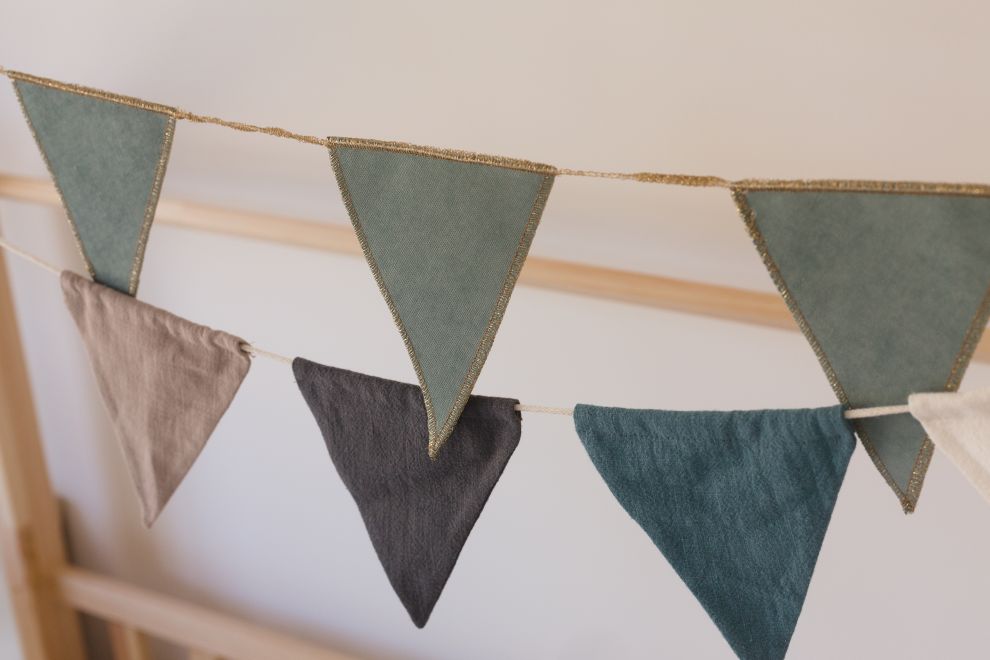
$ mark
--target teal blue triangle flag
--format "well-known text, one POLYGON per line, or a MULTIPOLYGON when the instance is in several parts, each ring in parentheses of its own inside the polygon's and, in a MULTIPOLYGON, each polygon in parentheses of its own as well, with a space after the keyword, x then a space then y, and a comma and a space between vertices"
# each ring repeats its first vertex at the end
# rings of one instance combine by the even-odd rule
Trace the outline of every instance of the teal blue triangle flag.
POLYGON ((594 465, 625 510, 643 528, 703 606, 737 655, 743 659, 784 658, 798 618, 856 439, 839 406, 815 409, 717 412, 689 412, 611 408, 580 405, 574 411, 575 427, 594 465))
MULTIPOLYGON (((903 404, 911 393, 956 389, 988 320, 990 299, 990 186, 826 181, 822 182, 755 182, 735 189, 734 198, 770 273, 803 332, 814 349, 840 402, 855 408, 903 404)), ((907 414, 858 420, 855 430, 875 464, 899 498, 906 513, 915 509, 933 450, 920 424, 907 414)))
POLYGON ((403 338, 419 380, 428 416, 428 453, 434 457, 453 430, 486 359, 535 232, 556 172, 553 167, 524 161, 393 143, 330 137, 330 156, 335 175, 363 251, 403 338))
POLYGON ((173 109, 128 98, 17 73, 10 73, 22 108, 56 185, 87 268, 96 281, 131 295, 136 294, 145 249, 170 151, 175 122, 173 109))

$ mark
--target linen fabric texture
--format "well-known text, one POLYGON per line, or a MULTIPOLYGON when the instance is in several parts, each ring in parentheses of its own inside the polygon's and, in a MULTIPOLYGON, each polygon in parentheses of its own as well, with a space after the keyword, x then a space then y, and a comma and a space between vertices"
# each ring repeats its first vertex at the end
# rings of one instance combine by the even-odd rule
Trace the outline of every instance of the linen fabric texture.
POLYGON ((251 359, 240 349, 241 339, 194 323, 65 270, 60 276, 65 301, 83 339, 110 422, 117 437, 138 496, 145 524, 150 528, 188 472, 236 394, 249 369, 251 359))
POLYGON ((174 120, 170 115, 26 81, 14 80, 14 86, 28 121, 59 192, 88 269, 97 281, 131 295, 136 293, 147 239, 172 141, 174 120))
POLYGON ((429 451, 434 457, 451 433, 487 356, 538 223, 553 180, 550 174, 395 150, 377 145, 331 144, 330 153, 337 180, 367 258, 403 337, 417 372, 428 413, 429 451))
POLYGON ((298 385, 319 426, 336 469, 357 504, 371 540, 391 584, 416 626, 422 628, 427 622, 470 533, 520 439, 521 417, 512 399, 471 396, 445 450, 434 460, 421 450, 427 430, 424 404, 418 387, 321 365, 296 357, 293 368, 298 385))
POLYGON ((986 500, 990 502, 990 388, 970 392, 950 393, 917 393, 909 396, 908 403, 911 414, 920 422, 937 448, 946 454, 955 465, 986 500))
POLYGON ((700 602, 737 655, 743 659, 783 658, 787 652, 856 439, 839 406, 815 409, 741 411, 732 412, 641 410, 578 405, 574 413, 575 427, 590 458, 619 503, 645 531, 700 602))
MULTIPOLYGON (((853 407, 903 404, 910 393, 956 389, 987 322, 990 265, 990 197, 955 194, 898 194, 882 192, 789 191, 754 190, 736 192, 736 198, 758 247, 767 250, 764 259, 797 320, 816 349, 840 400, 853 407)), ((858 420, 854 426, 873 460, 900 499, 906 513, 915 509, 932 451, 923 428, 907 414, 858 420)))

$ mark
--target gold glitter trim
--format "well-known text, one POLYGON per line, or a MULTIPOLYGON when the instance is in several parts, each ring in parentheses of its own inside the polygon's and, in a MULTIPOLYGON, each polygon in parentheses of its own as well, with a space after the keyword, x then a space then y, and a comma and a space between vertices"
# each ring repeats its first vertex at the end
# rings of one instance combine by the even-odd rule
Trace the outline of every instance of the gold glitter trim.
MULTIPOLYGON (((828 380, 841 403, 848 406, 849 401, 824 351, 790 291, 778 267, 770 254, 763 236, 756 223, 755 212, 749 204, 746 194, 753 190, 792 190, 796 191, 845 190, 853 191, 853 188, 801 188, 797 186, 772 188, 764 187, 746 188, 732 188, 731 193, 755 246, 780 293, 816 355, 826 374, 828 380)), ((869 437, 862 429, 860 421, 853 421, 854 426, 868 454, 893 491, 898 495, 905 514, 915 510, 935 446, 926 435, 919 450, 909 478, 907 490, 902 490, 893 479, 869 437)), ((977 346, 990 317, 990 289, 988 289, 968 328, 945 386, 946 391, 956 390, 977 346)), ((911 184, 921 186, 921 189, 856 189, 857 192, 881 192, 917 194, 958 194, 980 196, 990 196, 990 187, 969 185, 949 186, 945 184, 911 184), (943 188, 937 191, 931 187, 937 185, 943 188), (977 192, 981 187, 984 192, 977 192)))
MULTIPOLYGON (((365 257, 401 336, 412 363, 424 397, 428 426, 428 454, 431 459, 436 459, 439 451, 452 432, 468 400, 492 345, 520 271, 524 262, 550 192, 554 178, 552 173, 545 173, 522 235, 491 316, 477 348, 474 357, 453 405, 442 426, 438 428, 436 415, 423 370, 412 343, 365 235, 348 187, 335 145, 347 146, 332 139, 329 153, 332 167, 344 203, 365 257)), ((391 151, 381 144, 372 148, 391 151)), ((407 150, 395 150, 404 153, 413 153, 407 150)), ((476 161, 466 161, 480 164, 476 161)))
MULTIPOLYGON (((828 381, 841 404, 849 406, 849 400, 825 352, 788 287, 783 276, 769 252, 764 238, 756 223, 755 212, 749 204, 744 190, 733 188, 731 193, 750 236, 777 288, 805 337, 811 346, 825 373, 828 381)), ((896 483, 884 464, 871 441, 862 431, 860 421, 853 421, 854 426, 868 454, 893 491, 897 494, 905 513, 913 512, 918 494, 905 493, 896 483)))
POLYGON ((813 180, 781 180, 746 179, 733 182, 729 186, 732 190, 757 191, 792 191, 859 192, 901 194, 920 194, 974 196, 990 196, 990 185, 969 183, 935 183, 904 181, 841 180, 835 179, 813 180))
POLYGON ((487 165, 548 175, 555 175, 559 172, 555 166, 524 160, 457 150, 415 145, 402 142, 395 142, 367 139, 339 137, 330 137, 326 140, 331 148, 357 148, 402 153, 437 158, 459 162, 487 165))
POLYGON ((129 277, 128 294, 134 296, 137 291, 147 240, 153 220, 169 156, 175 128, 175 117, 172 109, 154 104, 148 104, 140 100, 101 92, 73 85, 69 85, 12 71, 5 72, 15 83, 13 87, 23 115, 31 133, 35 140, 54 185, 58 193, 79 253, 91 278, 96 279, 95 269, 85 250, 75 219, 71 212, 47 154, 42 145, 16 82, 21 81, 46 86, 60 91, 78 94, 165 115, 167 120, 162 140, 160 154, 151 191, 147 202, 129 277), (156 108, 164 108, 164 112, 156 108))
POLYGON ((428 448, 428 452, 431 458, 436 458, 441 448, 452 432, 469 398, 492 346, 509 300, 527 255, 554 181, 553 174, 545 174, 542 181, 518 246, 491 317, 478 345, 474 358, 453 406, 443 426, 437 434, 435 438, 431 437, 428 448))
POLYGON ((141 109, 175 117, 178 112, 175 108, 135 98, 84 86, 54 80, 16 71, 9 70, 4 73, 10 78, 16 81, 23 81, 63 91, 122 104, 141 109))
MULTIPOLYGON (((82 259, 91 279, 95 280, 95 270, 88 256, 85 252, 81 238, 77 230, 75 221, 70 210, 65 202, 65 198, 46 152, 42 147, 17 85, 13 84, 14 91, 23 116, 34 139, 61 201, 70 230, 74 238, 77 250, 82 259)), ((13 72, 7 72, 9 76, 13 72)))
POLYGON ((138 287, 148 238, 155 214, 174 136, 176 122, 174 117, 168 117, 160 148, 160 154, 151 191, 146 205, 144 219, 139 236, 129 281, 129 293, 135 297, 138 287))
POLYGON ((348 138, 325 138, 293 132, 279 127, 254 125, 212 116, 200 115, 184 110, 114 93, 0 68, 0 75, 133 106, 170 115, 177 119, 220 126, 243 132, 259 133, 300 142, 328 147, 335 145, 399 151, 460 161, 492 165, 558 176, 572 176, 611 179, 666 185, 756 190, 783 190, 970 195, 983 196, 990 195, 990 185, 965 183, 958 184, 899 181, 823 179, 819 180, 745 179, 734 181, 716 176, 650 172, 616 172, 562 168, 529 161, 448 149, 377 140, 348 138))

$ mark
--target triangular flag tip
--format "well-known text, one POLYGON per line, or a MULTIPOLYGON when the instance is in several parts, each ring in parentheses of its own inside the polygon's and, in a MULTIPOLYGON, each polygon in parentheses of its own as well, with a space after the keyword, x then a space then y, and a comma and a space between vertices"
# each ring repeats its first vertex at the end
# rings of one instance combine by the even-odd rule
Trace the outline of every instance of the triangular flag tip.
POLYGON ((923 426, 936 447, 945 453, 984 498, 990 502, 990 427, 990 388, 968 392, 952 393, 926 393, 912 394, 909 398, 909 408, 912 414, 923 426))
POLYGON ((65 270, 60 277, 66 304, 78 327, 89 356, 100 393, 138 495, 145 524, 151 527, 201 452, 214 429, 229 406, 248 371, 251 359, 240 349, 241 339, 188 321, 65 270))
POLYGON ((490 350, 551 189, 556 169, 547 165, 490 156, 393 143, 345 138, 330 138, 330 157, 338 185, 366 258, 402 336, 419 380, 426 408, 429 456, 435 458, 453 431, 490 350))
POLYGON ((88 270, 95 280, 130 295, 136 294, 146 246, 171 147, 175 123, 174 110, 165 107, 9 71, 26 118, 58 190, 79 248, 88 270))
POLYGON ((792 637, 846 469, 856 441, 840 407, 798 410, 715 412, 689 412, 627 409, 577 405, 574 414, 575 427, 595 467, 621 505, 643 529, 701 603, 737 655, 742 659, 783 658, 792 637))
POLYGON ((425 626, 468 537, 521 437, 521 418, 512 399, 471 396, 447 447, 432 461, 421 448, 427 418, 419 387, 329 367, 296 357, 293 368, 299 389, 317 421, 335 468, 354 499, 386 575, 416 626, 425 626))
MULTIPOLYGON (((769 183, 733 190, 735 201, 770 274, 819 359, 841 403, 854 407, 901 404, 910 393, 956 389, 990 316, 990 196, 975 193, 962 186, 940 185, 937 191, 919 184, 882 184, 807 181, 805 190, 769 183)), ((906 513, 915 510, 933 448, 922 427, 907 414, 855 421, 856 430, 874 463, 898 496, 906 513)))

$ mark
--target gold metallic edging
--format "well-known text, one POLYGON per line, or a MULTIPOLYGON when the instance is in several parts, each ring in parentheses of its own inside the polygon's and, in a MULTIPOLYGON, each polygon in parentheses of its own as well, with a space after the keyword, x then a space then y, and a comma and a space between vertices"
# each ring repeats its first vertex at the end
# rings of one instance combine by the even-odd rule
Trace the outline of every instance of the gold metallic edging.
MULTIPOLYGON (((755 213, 746 198, 746 190, 739 188, 732 188, 731 193, 750 236, 777 288, 806 339, 811 346, 823 369, 829 382, 841 404, 848 406, 849 400, 822 347, 789 289, 783 276, 769 252, 764 238, 756 223, 755 213)), ((858 420, 853 423, 865 449, 877 468, 899 499, 905 513, 913 513, 925 474, 916 475, 918 470, 926 468, 931 456, 930 442, 926 437, 919 451, 909 484, 908 491, 903 491, 894 480, 867 435, 862 430, 858 420), (928 455, 923 467, 920 463, 925 455, 928 455)))
POLYGON ((85 250, 84 244, 78 231, 76 221, 71 212, 47 154, 41 143, 16 82, 21 81, 46 86, 61 91, 78 94, 102 100, 121 104, 167 116, 167 121, 163 136, 160 155, 156 168, 155 177, 146 207, 143 222, 138 238, 128 284, 128 294, 134 296, 137 290, 147 239, 154 216, 175 130, 175 118, 174 109, 130 98, 15 72, 7 71, 7 75, 15 82, 13 86, 22 114, 37 145, 50 176, 58 193, 79 253, 83 260, 91 279, 96 280, 95 269, 85 250))
POLYGON ((990 196, 990 185, 969 183, 935 183, 908 181, 844 180, 838 179, 804 180, 744 179, 730 183, 728 187, 734 192, 738 190, 750 191, 786 191, 809 192, 815 191, 832 192, 858 192, 900 194, 920 194, 974 196, 990 196))
POLYGON ((545 174, 531 210, 530 214, 492 314, 481 338, 471 365, 452 408, 443 426, 434 438, 430 439, 428 451, 431 458, 436 458, 440 449, 452 433, 467 402, 492 346, 509 300, 528 253, 531 243, 540 220, 554 181, 553 174, 545 174))
MULTIPOLYGON (((32 121, 28 113, 19 89, 14 82, 13 87, 23 116, 34 139, 57 192, 63 208, 78 251, 89 274, 91 279, 95 280, 95 270, 88 256, 85 251, 72 214, 66 203, 65 198, 46 152, 40 142, 32 121)), ((7 72, 15 82, 19 79, 12 75, 15 72, 7 72)))
POLYGON ((850 180, 836 179, 795 179, 745 179, 734 181, 717 176, 651 172, 617 172, 563 168, 529 161, 463 151, 369 139, 341 138, 325 138, 296 133, 280 127, 255 125, 197 114, 181 109, 97 89, 0 68, 0 75, 132 106, 173 116, 177 119, 217 125, 243 132, 258 133, 328 147, 336 145, 396 151, 523 170, 546 174, 599 178, 666 185, 756 190, 835 191, 858 192, 967 195, 990 196, 990 185, 969 183, 954 184, 905 181, 850 180))
POLYGON ((400 334, 423 392, 428 425, 428 435, 431 441, 434 436, 436 425, 432 402, 429 396, 424 373, 409 336, 399 314, 396 306, 386 286, 382 275, 360 223, 358 215, 348 188, 338 156, 334 147, 328 147, 332 168, 344 203, 365 258, 370 268, 400 334))
MULTIPOLYGON (((945 391, 957 391, 960 384, 990 318, 990 287, 988 287, 968 327, 961 347, 957 355, 945 385, 945 391)), ((908 494, 914 494, 916 500, 919 495, 934 451, 934 444, 926 435, 922 448, 914 465, 909 483, 908 494)))
MULTIPOLYGON (((848 405, 848 400, 821 347, 789 291, 775 263, 770 256, 764 239, 755 222, 755 214, 745 197, 746 193, 755 190, 833 191, 838 190, 908 194, 952 194, 990 197, 990 187, 973 184, 925 184, 872 182, 873 187, 812 187, 803 188, 794 184, 799 182, 786 182, 788 186, 741 188, 732 188, 732 195, 754 242, 784 299, 819 359, 835 392, 843 404, 848 405)), ((868 454, 899 498, 906 513, 913 512, 917 504, 935 446, 926 435, 919 450, 909 478, 907 490, 903 491, 894 481, 867 434, 862 431, 859 422, 855 422, 858 434, 868 454)), ((944 387, 946 391, 957 391, 962 378, 990 318, 990 289, 989 287, 971 321, 944 387)), ((834 184, 863 184, 868 182, 823 182, 834 184)))
POLYGON ((84 86, 54 80, 16 71, 6 70, 6 75, 16 81, 23 81, 63 91, 113 102, 174 117, 178 114, 176 108, 135 98, 84 86))
POLYGON ((151 191, 146 205, 144 219, 139 235, 129 281, 129 293, 135 297, 138 287, 148 238, 158 202, 174 136, 176 120, 173 116, 168 116, 160 148, 160 154, 151 191))
POLYGON ((331 149, 339 147, 354 148, 403 153, 461 162, 494 166, 548 175, 555 175, 559 172, 556 167, 540 163, 525 160, 458 150, 416 145, 402 142, 394 142, 370 139, 339 137, 330 137, 326 140, 331 149))
MULTIPOLYGON (((332 168, 344 203, 365 257, 404 343, 423 393, 428 425, 428 455, 434 460, 452 431, 469 398, 494 339, 539 221, 553 182, 553 174, 545 174, 500 294, 472 362, 452 407, 446 418, 442 427, 438 429, 436 415, 423 370, 412 343, 365 235, 346 182, 336 149, 337 141, 331 137, 329 151, 332 168)), ((375 148, 387 150, 383 145, 375 148)))

